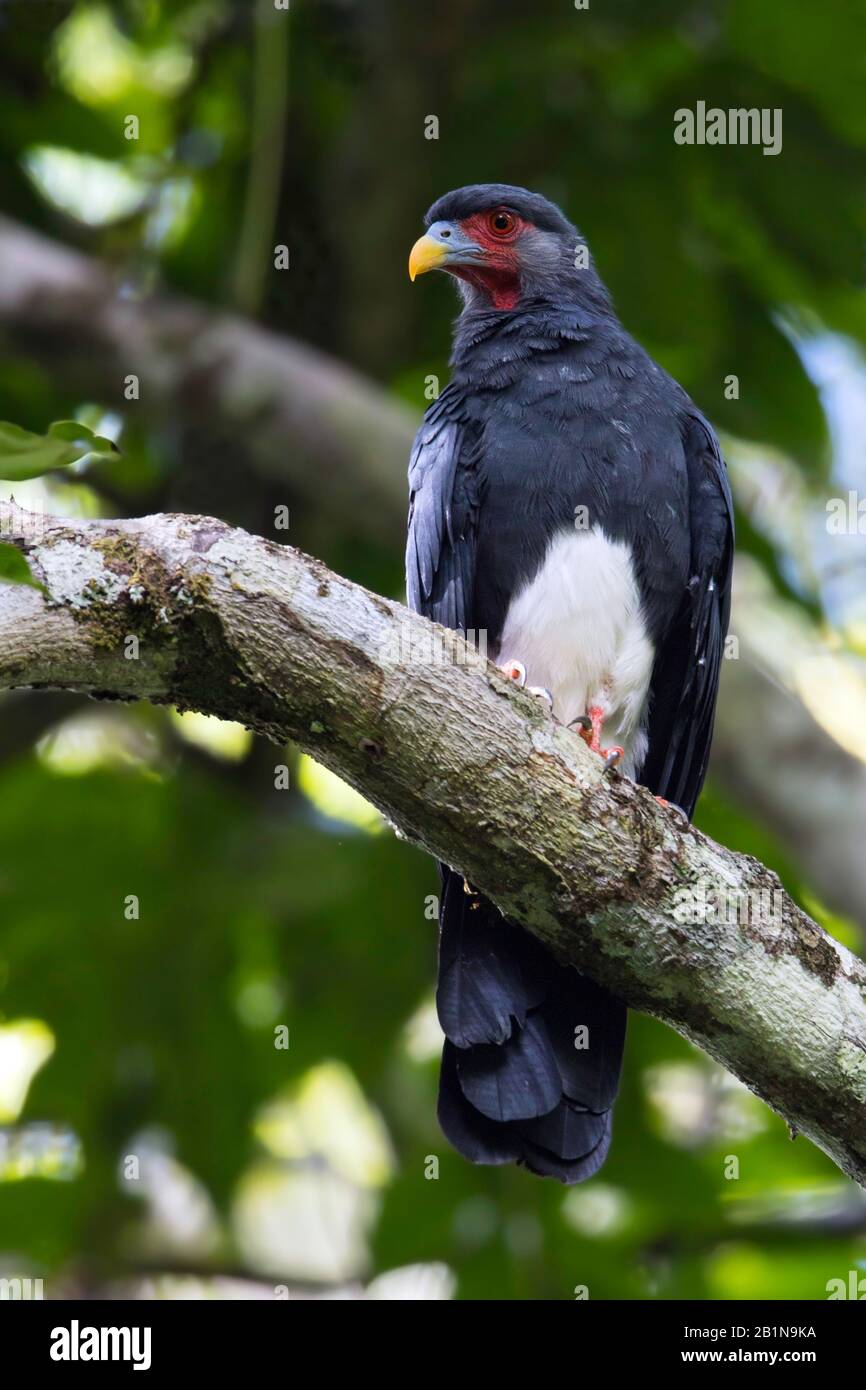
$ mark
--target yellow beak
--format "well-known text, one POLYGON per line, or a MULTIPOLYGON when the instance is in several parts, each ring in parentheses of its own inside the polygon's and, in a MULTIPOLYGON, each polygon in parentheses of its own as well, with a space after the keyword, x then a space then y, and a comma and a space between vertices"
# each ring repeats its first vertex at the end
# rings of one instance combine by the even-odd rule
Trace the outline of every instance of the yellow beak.
POLYGON ((410 253, 408 267, 410 280, 414 281, 417 276, 437 268, 446 258, 448 250, 442 243, 425 233, 414 245, 410 253))

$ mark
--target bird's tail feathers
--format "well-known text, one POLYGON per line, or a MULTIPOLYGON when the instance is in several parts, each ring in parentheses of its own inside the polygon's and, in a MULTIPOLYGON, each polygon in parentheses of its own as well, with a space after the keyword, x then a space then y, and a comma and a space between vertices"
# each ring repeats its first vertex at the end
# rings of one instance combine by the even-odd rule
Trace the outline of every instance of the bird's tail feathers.
POLYGON ((618 1085, 625 1035, 626 1007, 601 988, 569 967, 559 965, 530 934, 506 921, 486 898, 465 892, 463 877, 442 865, 442 883, 437 1010, 445 1036, 439 1094, 439 1121, 448 1140, 471 1161, 483 1164, 519 1163, 539 1174, 573 1184, 592 1176, 604 1162, 611 1140, 611 1112, 618 1085))

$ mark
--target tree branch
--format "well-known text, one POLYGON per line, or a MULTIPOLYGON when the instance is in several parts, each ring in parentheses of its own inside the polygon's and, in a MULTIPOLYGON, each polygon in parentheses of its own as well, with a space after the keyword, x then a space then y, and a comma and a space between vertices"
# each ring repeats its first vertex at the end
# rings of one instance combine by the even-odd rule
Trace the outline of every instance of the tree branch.
POLYGON ((262 478, 290 483, 294 492, 318 512, 336 518, 339 529, 391 546, 406 520, 406 465, 417 420, 365 377, 327 355, 293 339, 275 335, 242 318, 177 295, 125 296, 119 274, 100 262, 0 217, 0 350, 17 359, 30 358, 59 373, 68 389, 158 424, 191 429, 220 457, 243 460, 262 478), (131 374, 140 380, 139 400, 125 400, 125 379, 131 374))
POLYGON ((866 1186, 866 966, 802 913, 763 865, 711 842, 631 781, 602 774, 600 761, 534 697, 516 689, 458 636, 345 580, 309 557, 206 518, 163 515, 123 522, 48 521, 0 503, 0 534, 20 547, 46 590, 0 584, 0 686, 60 687, 108 697, 170 703, 242 722, 275 741, 292 740, 363 792, 404 836, 452 865, 563 958, 611 988, 631 1005, 660 1017, 726 1065, 854 1178, 866 1186), (700 910, 701 899, 723 894, 739 915, 700 910))
MULTIPOLYGON (((121 406, 133 417, 183 430, 186 452, 241 460, 262 478, 284 483, 339 535, 361 537, 393 554, 406 520, 406 466, 416 419, 371 381, 305 345, 199 303, 163 294, 128 300, 120 296, 118 274, 96 260, 0 216, 0 351, 44 364, 85 399, 121 406), (127 372, 139 375, 143 387, 138 402, 124 402, 123 381, 127 372)), ((859 833, 866 801, 866 768, 819 729, 801 701, 773 684, 744 643, 742 660, 724 663, 725 698, 720 706, 711 773, 743 806, 756 807, 804 868, 808 881, 827 905, 866 927, 866 862, 859 833)), ((247 473, 233 468, 239 490, 248 488, 247 473)))

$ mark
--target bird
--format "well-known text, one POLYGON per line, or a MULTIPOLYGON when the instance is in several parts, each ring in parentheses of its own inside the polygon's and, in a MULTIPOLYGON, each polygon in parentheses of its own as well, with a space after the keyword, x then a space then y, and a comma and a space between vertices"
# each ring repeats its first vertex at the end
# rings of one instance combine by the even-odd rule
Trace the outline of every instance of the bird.
MULTIPOLYGON (((488 658, 548 703, 552 717, 582 735, 613 776, 628 775, 691 820, 706 773, 729 612, 734 541, 733 505, 720 445, 709 422, 677 382, 622 327, 585 238, 552 201, 520 187, 495 183, 464 186, 434 201, 408 259, 410 279, 437 269, 453 277, 462 302, 454 327, 450 380, 425 413, 410 456, 406 587, 410 608, 487 646, 488 658)), ((594 1176, 607 1158, 625 1041, 626 1006, 601 986, 560 961, 447 864, 440 864, 437 1011, 444 1038, 438 1098, 439 1125, 452 1145, 474 1164, 512 1164, 571 1185, 594 1176)))

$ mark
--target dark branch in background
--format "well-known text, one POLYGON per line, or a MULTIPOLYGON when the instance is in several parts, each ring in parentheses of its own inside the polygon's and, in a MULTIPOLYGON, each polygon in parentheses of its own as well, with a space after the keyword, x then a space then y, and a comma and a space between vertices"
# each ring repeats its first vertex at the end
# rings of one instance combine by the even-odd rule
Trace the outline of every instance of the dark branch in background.
POLYGON ((174 429, 198 431, 211 445, 214 462, 232 470, 243 464, 264 479, 290 484, 293 494, 350 536, 359 534, 390 549, 405 527, 407 461, 415 426, 414 418, 360 375, 316 350, 190 300, 163 297, 125 298, 113 272, 99 262, 0 218, 0 350, 4 355, 32 359, 61 376, 69 391, 174 429), (142 383, 138 402, 124 400, 124 379, 132 373, 142 383))
POLYGON ((26 691, 0 695, 0 765, 26 755, 34 744, 53 727, 82 708, 82 700, 71 693, 57 691, 53 692, 43 692, 40 699, 34 700, 26 691))
MULTIPOLYGON (((236 474, 242 488, 245 468, 286 487, 339 536, 362 537, 398 559, 406 517, 406 464, 416 421, 373 383, 307 346, 191 302, 163 296, 130 303, 118 297, 115 275, 102 264, 0 217, 0 351, 51 368, 83 398, 120 406, 153 424, 170 423, 236 474), (137 373, 144 386, 139 402, 123 403, 122 382, 127 372, 137 373)), ((740 661, 725 661, 712 773, 736 800, 759 811, 784 846, 797 856, 811 885, 828 906, 866 927, 866 863, 859 832, 866 818, 866 766, 851 757, 819 729, 801 701, 779 689, 762 670, 758 656, 744 650, 740 661)))
POLYGON ((630 781, 603 775, 600 760, 552 720, 540 701, 514 687, 457 636, 343 579, 308 557, 206 518, 163 515, 123 522, 51 522, 40 536, 35 518, 11 504, 0 504, 2 533, 21 548, 48 594, 22 585, 0 585, 0 687, 39 686, 188 707, 243 723, 277 742, 289 738, 363 792, 408 839, 451 864, 558 954, 640 1008, 662 1018, 727 1066, 860 1183, 866 1185, 866 967, 795 906, 766 867, 713 843, 630 781), (724 893, 741 915, 685 921, 681 909, 703 893, 724 893))
POLYGON ((805 883, 832 909, 866 929, 866 857, 863 840, 866 823, 866 764, 846 752, 814 719, 802 701, 764 670, 756 654, 742 649, 741 659, 724 662, 721 693, 711 769, 718 786, 759 821, 770 826, 805 883))
POLYGON ((257 8, 253 29, 254 59, 253 106, 251 128, 251 155, 234 276, 234 304, 239 311, 253 316, 260 309, 265 281, 272 256, 286 134, 288 31, 284 18, 269 0, 256 0, 257 8))

